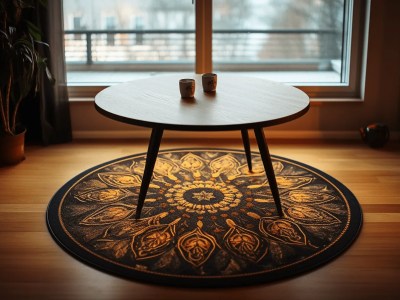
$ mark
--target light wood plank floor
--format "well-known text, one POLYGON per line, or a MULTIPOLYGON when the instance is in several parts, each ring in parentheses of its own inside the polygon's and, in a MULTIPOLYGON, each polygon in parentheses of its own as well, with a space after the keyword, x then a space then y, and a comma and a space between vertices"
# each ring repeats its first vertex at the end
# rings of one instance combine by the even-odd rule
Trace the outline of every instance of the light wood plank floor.
MULTIPOLYGON (((360 142, 290 142, 271 141, 270 146, 271 153, 303 162, 326 172, 345 184, 357 197, 363 208, 365 220, 363 228, 357 241, 342 256, 318 269, 297 277, 269 284, 239 288, 211 289, 190 289, 165 287, 134 282, 108 275, 83 264, 64 252, 53 240, 47 230, 45 222, 45 210, 53 194, 69 179, 88 168, 109 160, 134 153, 144 152, 147 148, 147 141, 76 141, 72 143, 46 147, 32 146, 27 148, 27 159, 17 166, 0 168, 0 299, 8 299, 177 299, 334 299, 399 299, 400 289, 400 144, 393 143, 381 150, 370 149, 360 142)), ((161 149, 185 147, 212 147, 242 148, 240 140, 224 141, 181 140, 177 141, 163 141, 161 149)), ((254 140, 252 149, 256 150, 254 140)))

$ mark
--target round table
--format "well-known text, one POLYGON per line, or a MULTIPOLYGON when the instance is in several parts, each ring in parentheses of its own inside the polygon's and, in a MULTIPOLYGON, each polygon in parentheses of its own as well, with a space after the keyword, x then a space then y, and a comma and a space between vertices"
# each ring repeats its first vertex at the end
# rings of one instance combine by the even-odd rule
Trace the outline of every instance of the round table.
POLYGON ((125 123, 152 128, 144 172, 137 205, 136 218, 140 218, 141 212, 151 179, 164 130, 195 131, 214 131, 241 130, 243 142, 250 171, 251 171, 251 156, 248 129, 254 130, 260 153, 277 209, 279 215, 283 216, 278 189, 266 140, 264 134, 263 128, 291 121, 305 114, 309 108, 309 97, 303 92, 291 86, 262 79, 242 76, 226 75, 219 75, 216 93, 203 93, 201 75, 182 74, 150 77, 112 86, 98 93, 95 98, 95 108, 102 114, 112 119, 125 123), (196 82, 196 89, 194 99, 181 99, 178 80, 183 78, 193 78, 196 82))

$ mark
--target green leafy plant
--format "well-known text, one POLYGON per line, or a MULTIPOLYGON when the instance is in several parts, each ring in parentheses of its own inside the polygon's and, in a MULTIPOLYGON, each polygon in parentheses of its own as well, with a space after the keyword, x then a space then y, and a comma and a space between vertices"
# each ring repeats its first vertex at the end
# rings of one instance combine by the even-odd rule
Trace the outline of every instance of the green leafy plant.
POLYGON ((13 135, 17 134, 16 129, 18 112, 21 102, 28 98, 32 93, 36 93, 39 89, 43 74, 48 79, 53 82, 54 80, 47 66, 47 60, 44 55, 44 48, 49 48, 48 44, 43 42, 39 27, 35 25, 37 18, 36 10, 40 7, 44 8, 46 4, 44 0, 8 0, 0 2, 0 109, 0 135, 13 135))

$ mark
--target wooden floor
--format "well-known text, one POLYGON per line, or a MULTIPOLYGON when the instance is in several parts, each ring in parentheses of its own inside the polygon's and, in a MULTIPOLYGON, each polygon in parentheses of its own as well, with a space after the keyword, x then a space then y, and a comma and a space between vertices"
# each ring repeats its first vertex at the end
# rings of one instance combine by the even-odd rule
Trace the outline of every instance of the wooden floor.
MULTIPOLYGON (((400 287, 400 143, 393 143, 381 150, 370 149, 360 142, 287 142, 271 141, 270 146, 271 153, 297 160, 315 167, 331 175, 343 183, 355 194, 362 206, 364 214, 364 224, 359 238, 343 255, 326 265, 306 274, 290 279, 269 284, 240 288, 210 289, 195 289, 173 288, 144 284, 121 279, 101 272, 83 264, 68 255, 53 241, 46 228, 45 213, 47 205, 52 196, 66 181, 87 168, 118 157, 146 151, 147 141, 132 142, 122 141, 92 142, 77 141, 73 143, 46 147, 33 146, 27 148, 27 159, 19 165, 0 169, 0 299, 99 299, 185 299, 189 300, 204 299, 399 299, 400 287)), ((161 149, 184 147, 212 147, 241 148, 240 140, 216 141, 163 141, 161 149)))

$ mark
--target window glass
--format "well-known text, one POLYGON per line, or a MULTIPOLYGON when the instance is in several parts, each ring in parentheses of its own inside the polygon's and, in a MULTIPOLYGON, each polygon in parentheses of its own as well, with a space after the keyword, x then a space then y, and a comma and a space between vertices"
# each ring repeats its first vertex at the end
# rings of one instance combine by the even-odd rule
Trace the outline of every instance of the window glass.
MULTIPOLYGON (((313 97, 331 98, 340 95, 344 97, 355 97, 359 96, 365 3, 361 0, 198 0, 197 5, 191 0, 116 0, 107 2, 96 0, 64 0, 65 48, 67 67, 67 78, 71 96, 91 95, 108 85, 153 75, 162 72, 194 72, 197 58, 197 65, 207 62, 207 68, 212 65, 214 72, 241 72, 249 75, 292 84, 300 88, 313 97), (200 53, 196 53, 196 8, 202 5, 197 17, 212 25, 212 50, 207 43, 197 47, 200 53)), ((198 28, 200 40, 204 32, 204 25, 198 28)))
POLYGON ((131 68, 139 69, 138 64, 170 63, 179 64, 194 64, 195 56, 195 37, 194 32, 195 24, 194 7, 190 1, 170 0, 118 0, 108 1, 86 0, 63 1, 64 7, 65 51, 68 70, 91 70, 131 68))
POLYGON ((342 73, 342 63, 345 59, 344 51, 345 43, 344 37, 345 19, 345 0, 235 0, 231 1, 221 0, 213 0, 213 62, 215 71, 290 71, 299 73, 295 81, 304 81, 343 82, 345 78, 342 73), (309 77, 304 71, 311 71, 320 73, 309 77))

